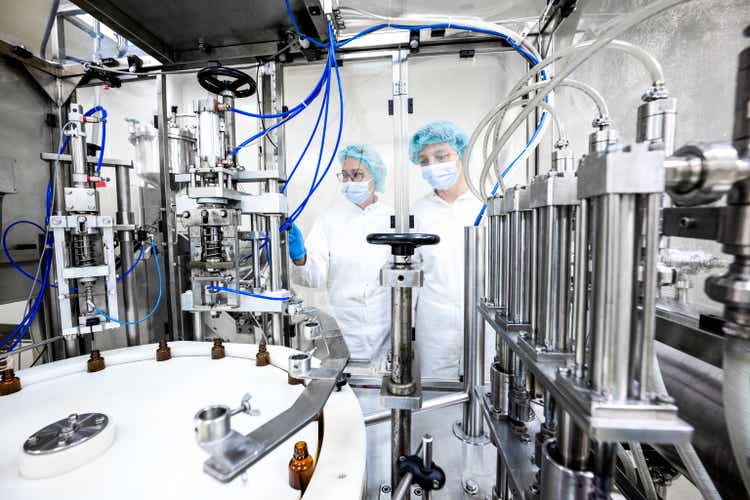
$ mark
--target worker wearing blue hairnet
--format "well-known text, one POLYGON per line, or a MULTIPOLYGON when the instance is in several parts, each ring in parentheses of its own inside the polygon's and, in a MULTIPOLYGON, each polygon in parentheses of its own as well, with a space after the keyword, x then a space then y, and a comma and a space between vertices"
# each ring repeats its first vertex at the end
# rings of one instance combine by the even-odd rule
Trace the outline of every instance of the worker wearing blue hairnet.
POLYGON ((469 192, 464 175, 464 153, 468 140, 467 135, 457 124, 447 121, 437 121, 426 124, 416 131, 410 142, 410 160, 419 167, 423 178, 431 188, 431 192, 416 203, 412 210, 415 220, 415 231, 440 235, 440 244, 422 247, 417 250, 417 256, 421 258, 424 275, 424 283, 417 298, 415 326, 420 369, 423 377, 458 378, 463 349, 464 237, 464 227, 472 224, 482 204, 469 192))
POLYGON ((390 290, 379 286, 379 270, 389 257, 388 247, 367 244, 366 236, 371 233, 389 232, 392 209, 380 201, 377 194, 385 190, 386 168, 377 152, 370 145, 352 144, 342 149, 338 156, 342 169, 337 175, 342 198, 315 221, 306 242, 296 224, 289 231, 289 251, 294 264, 293 279, 297 284, 309 287, 326 287, 333 314, 346 340, 352 359, 368 360, 381 365, 385 355, 390 326, 390 290))

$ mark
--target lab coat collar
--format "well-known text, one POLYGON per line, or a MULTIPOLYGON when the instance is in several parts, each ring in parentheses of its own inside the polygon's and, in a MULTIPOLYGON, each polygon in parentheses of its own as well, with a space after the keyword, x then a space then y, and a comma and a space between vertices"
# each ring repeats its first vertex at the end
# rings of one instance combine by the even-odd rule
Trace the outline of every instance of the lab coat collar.
POLYGON ((341 203, 345 210, 354 214, 361 215, 373 212, 379 211, 383 205, 380 200, 376 195, 375 201, 363 209, 357 205, 345 199, 341 200, 341 203))
POLYGON ((430 198, 433 201, 437 203, 442 204, 446 206, 450 206, 455 205, 474 198, 472 194, 468 188, 463 194, 456 198, 453 203, 449 203, 439 196, 436 190, 433 190, 432 194, 430 198))

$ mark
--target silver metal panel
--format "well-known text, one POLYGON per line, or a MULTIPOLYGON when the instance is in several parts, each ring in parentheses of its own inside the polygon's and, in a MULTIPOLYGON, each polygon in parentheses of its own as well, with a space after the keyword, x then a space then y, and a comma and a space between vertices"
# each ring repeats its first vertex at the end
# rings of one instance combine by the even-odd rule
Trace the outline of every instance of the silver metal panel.
MULTIPOLYGON (((264 0, 230 0, 214 7, 201 0, 182 1, 168 0, 156 2, 149 0, 74 0, 77 5, 163 63, 200 63, 213 59, 235 58, 241 55, 249 56, 272 55, 278 50, 277 43, 284 41, 284 33, 293 29, 283 1, 271 2, 264 0)), ((290 0, 290 4, 302 32, 320 39, 324 35, 323 10, 317 1, 290 0)))
MULTIPOLYGON (((39 154, 52 148, 52 137, 55 132, 45 126, 45 114, 52 111, 47 96, 36 84, 21 65, 13 61, 0 58, 0 132, 0 163, 14 165, 15 175, 14 184, 18 194, 7 194, 2 197, 2 222, 4 226, 18 219, 26 219, 39 223, 43 223, 46 190, 49 174, 47 164, 39 160, 39 154)), ((28 225, 18 225, 10 232, 7 239, 10 252, 28 272, 33 274, 38 256, 37 246, 39 235, 38 230, 28 225)), ((31 281, 21 275, 9 265, 3 254, 0 263, 0 304, 26 299, 31 281)))

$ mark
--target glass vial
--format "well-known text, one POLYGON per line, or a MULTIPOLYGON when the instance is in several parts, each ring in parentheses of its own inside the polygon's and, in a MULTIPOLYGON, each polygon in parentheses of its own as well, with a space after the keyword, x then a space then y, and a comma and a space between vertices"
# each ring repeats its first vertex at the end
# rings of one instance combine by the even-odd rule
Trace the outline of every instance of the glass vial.
POLYGON ((313 457, 308 453, 307 443, 303 441, 295 442, 293 456, 289 463, 289 483, 292 488, 299 490, 304 493, 311 479, 313 471, 313 457))

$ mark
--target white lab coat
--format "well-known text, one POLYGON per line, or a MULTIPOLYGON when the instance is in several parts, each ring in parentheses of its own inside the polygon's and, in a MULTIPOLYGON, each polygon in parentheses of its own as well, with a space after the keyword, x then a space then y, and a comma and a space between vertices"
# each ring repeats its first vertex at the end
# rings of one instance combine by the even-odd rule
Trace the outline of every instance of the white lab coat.
POLYGON ((433 192, 417 202, 412 211, 415 217, 415 231, 440 235, 440 244, 417 248, 416 255, 421 262, 424 273, 424 284, 418 293, 415 324, 417 349, 422 376, 445 379, 457 379, 463 359, 464 249, 464 228, 473 224, 482 204, 468 191, 449 204, 433 192))
POLYGON ((369 360, 376 366, 382 362, 387 352, 390 327, 390 288, 381 287, 379 283, 379 271, 390 257, 390 247, 366 243, 366 236, 371 233, 391 232, 390 219, 394 210, 378 201, 363 209, 346 200, 340 200, 328 209, 314 224, 305 241, 307 259, 304 266, 292 265, 294 282, 307 287, 326 287, 332 312, 344 336, 352 359, 369 360))

